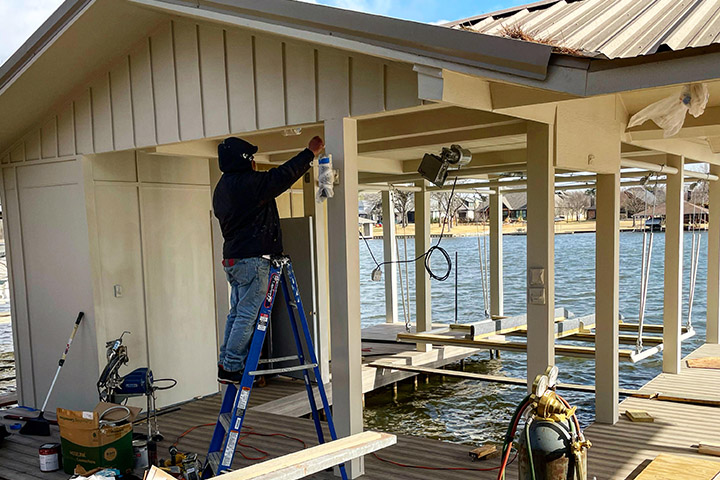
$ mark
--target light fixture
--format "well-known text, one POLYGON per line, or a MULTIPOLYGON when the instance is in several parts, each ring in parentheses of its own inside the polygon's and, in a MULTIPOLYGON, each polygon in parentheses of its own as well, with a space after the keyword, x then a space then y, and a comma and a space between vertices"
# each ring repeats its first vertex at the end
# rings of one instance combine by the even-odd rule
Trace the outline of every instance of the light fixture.
POLYGON ((440 155, 431 154, 429 153, 425 154, 418 169, 418 173, 425 179, 439 187, 444 185, 449 169, 458 169, 468 164, 472 160, 472 155, 470 151, 461 147, 460 145, 454 144, 449 147, 443 147, 440 155))

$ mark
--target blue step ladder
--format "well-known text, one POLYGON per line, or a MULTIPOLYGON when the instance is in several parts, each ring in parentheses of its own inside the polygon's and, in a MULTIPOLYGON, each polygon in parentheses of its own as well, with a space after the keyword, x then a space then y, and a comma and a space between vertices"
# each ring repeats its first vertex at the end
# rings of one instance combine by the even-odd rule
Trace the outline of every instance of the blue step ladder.
MULTIPOLYGON (((299 292, 295 276, 289 256, 272 257, 267 294, 258 314, 255 330, 246 362, 245 370, 240 385, 228 384, 226 389, 203 471, 202 479, 211 478, 231 469, 249 400, 255 376, 287 373, 295 371, 302 371, 319 443, 325 443, 324 436, 309 371, 313 372, 326 416, 328 427, 332 440, 337 438, 328 401, 299 292), (298 353, 294 356, 260 361, 260 357, 278 287, 282 288, 298 353), (295 366, 258 371, 258 365, 286 362, 294 360, 299 361, 299 365, 295 366), (303 338, 308 352, 310 362, 306 363, 303 348, 303 338), (302 334, 298 328, 297 318, 299 317, 302 334), (288 280, 293 294, 291 298, 289 291, 288 280)), ((346 468, 342 463, 339 467, 342 479, 347 480, 346 468)))

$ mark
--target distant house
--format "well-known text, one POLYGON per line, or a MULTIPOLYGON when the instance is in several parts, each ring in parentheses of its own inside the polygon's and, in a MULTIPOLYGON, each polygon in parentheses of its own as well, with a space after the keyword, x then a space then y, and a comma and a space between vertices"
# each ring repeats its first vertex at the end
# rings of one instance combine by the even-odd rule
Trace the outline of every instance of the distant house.
MULTIPOLYGON (((709 210, 702 206, 686 201, 685 200, 683 205, 684 217, 684 224, 688 226, 706 223, 708 222, 708 218, 709 210)), ((633 217, 640 219, 648 219, 652 218, 659 219, 664 223, 666 212, 666 203, 664 202, 654 206, 650 205, 647 210, 638 213, 633 217)))

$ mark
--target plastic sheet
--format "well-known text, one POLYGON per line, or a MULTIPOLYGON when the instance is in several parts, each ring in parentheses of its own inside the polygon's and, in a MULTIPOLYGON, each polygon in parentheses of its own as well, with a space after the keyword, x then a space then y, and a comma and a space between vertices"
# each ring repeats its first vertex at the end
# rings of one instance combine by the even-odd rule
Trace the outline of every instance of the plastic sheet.
POLYGON ((630 120, 628 128, 640 125, 649 120, 654 121, 664 132, 664 137, 668 138, 677 134, 683 126, 688 112, 696 118, 704 113, 709 97, 707 84, 697 84, 685 85, 679 94, 671 96, 649 105, 634 115, 630 120))
POLYGON ((334 196, 334 184, 335 176, 332 164, 332 155, 328 155, 320 158, 318 165, 319 166, 318 175, 318 186, 319 186, 316 197, 317 202, 321 203, 325 200, 334 196))

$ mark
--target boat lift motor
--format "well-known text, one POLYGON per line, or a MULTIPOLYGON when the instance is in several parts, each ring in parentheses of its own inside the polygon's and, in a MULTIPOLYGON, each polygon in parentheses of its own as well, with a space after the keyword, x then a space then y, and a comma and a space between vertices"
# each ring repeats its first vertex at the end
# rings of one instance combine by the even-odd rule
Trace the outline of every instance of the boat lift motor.
POLYGON ((585 438, 575 414, 577 407, 571 407, 555 390, 558 373, 557 367, 551 366, 542 374, 537 376, 533 384, 532 393, 526 399, 524 408, 518 410, 519 414, 513 425, 518 432, 518 464, 520 480, 587 480, 587 451, 591 445, 585 438), (517 427, 523 417, 526 423, 522 429, 517 427))

